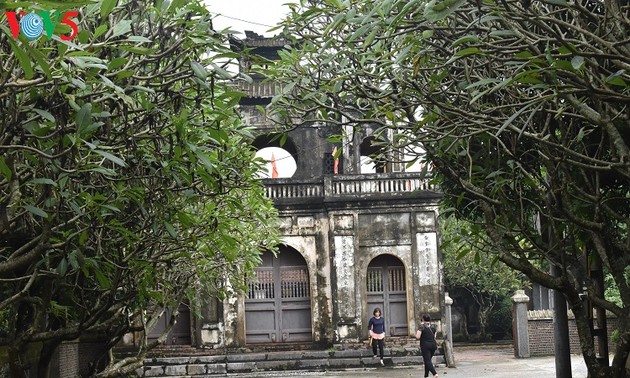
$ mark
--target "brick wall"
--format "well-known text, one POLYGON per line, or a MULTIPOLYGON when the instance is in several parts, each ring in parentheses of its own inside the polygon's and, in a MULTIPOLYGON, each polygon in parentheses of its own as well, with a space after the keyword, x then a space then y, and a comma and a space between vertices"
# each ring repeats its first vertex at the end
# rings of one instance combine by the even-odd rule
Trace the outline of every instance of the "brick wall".
MULTIPOLYGON (((57 358, 53 367, 53 369, 57 370, 59 378, 75 378, 80 376, 79 363, 79 344, 75 342, 63 343, 57 348, 57 358)), ((53 370, 52 376, 55 376, 55 371, 53 370)))
MULTIPOLYGON (((92 366, 97 362, 96 360, 101 356, 104 350, 105 342, 80 342, 74 341, 72 342, 64 342, 58 347, 51 363, 51 376, 62 378, 76 378, 88 375, 92 366)), ((100 364, 103 365, 103 360, 100 364)))
MULTIPOLYGON (((541 310, 537 311, 528 311, 528 329, 529 349, 531 357, 540 356, 548 356, 554 354, 554 341, 553 326, 552 311, 548 310, 541 310)), ((570 314, 568 321, 570 343, 570 350, 572 354, 580 354, 581 352, 579 339, 574 318, 570 314)), ((612 331, 617 329, 617 319, 609 317, 607 320, 609 351, 614 352, 614 343, 612 343, 612 331)))

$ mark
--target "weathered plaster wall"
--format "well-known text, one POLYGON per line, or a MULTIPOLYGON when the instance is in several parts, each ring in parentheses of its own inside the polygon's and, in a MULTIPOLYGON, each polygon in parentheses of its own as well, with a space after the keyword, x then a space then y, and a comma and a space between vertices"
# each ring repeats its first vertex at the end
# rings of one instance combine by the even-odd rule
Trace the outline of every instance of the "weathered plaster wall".
POLYGON ((420 321, 421 314, 428 313, 433 319, 439 319, 441 315, 440 310, 443 306, 443 299, 441 295, 442 289, 442 283, 441 270, 442 272, 441 260, 438 248, 438 238, 437 209, 425 209, 428 211, 422 211, 415 213, 415 244, 417 261, 414 262, 414 267, 413 271, 414 279, 414 305, 416 309, 416 314, 415 321, 420 321))
POLYGON ((282 239, 283 243, 295 249, 302 254, 308 266, 311 291, 311 301, 313 333, 313 342, 327 344, 333 340, 332 317, 332 298, 329 230, 328 218, 323 213, 315 213, 311 215, 295 215, 282 217, 281 225, 282 239))
MULTIPOLYGON (((367 336, 366 322, 369 317, 367 313, 366 272, 371 261, 380 255, 389 254, 400 260, 404 266, 407 291, 407 318, 409 322, 409 330, 414 330, 421 314, 428 313, 437 320, 441 317, 441 287, 442 283, 435 207, 401 207, 395 208, 375 208, 343 209, 305 215, 298 212, 281 217, 280 225, 283 243, 293 248, 302 255, 308 267, 311 292, 311 311, 314 342, 324 344, 347 341, 357 341, 367 336)), ((228 297, 223 304, 223 320, 201 326, 199 338, 203 344, 245 345, 245 296, 228 297)))
POLYGON ((337 324, 336 341, 351 340, 367 337, 366 321, 371 317, 367 313, 366 272, 371 261, 378 256, 388 254, 400 260, 404 266, 407 291, 407 316, 410 330, 416 329, 417 322, 423 313, 430 313, 436 320, 440 318, 442 282, 440 273, 436 211, 435 207, 417 208, 403 207, 381 208, 371 207, 347 211, 343 214, 332 212, 330 216, 333 233, 332 243, 333 281, 332 286, 336 288, 332 295, 335 310, 334 319, 337 324))
POLYGON ((356 319, 356 293, 355 284, 356 280, 355 271, 355 252, 357 248, 354 232, 356 221, 356 214, 352 213, 330 213, 332 233, 332 256, 334 271, 331 280, 336 290, 331 293, 331 297, 333 301, 334 321, 336 322, 334 340, 337 341, 343 339, 357 339, 359 334, 356 319))
POLYGON ((223 332, 222 313, 220 315, 221 306, 217 298, 209 298, 202 302, 202 307, 200 310, 201 315, 200 318, 192 317, 195 330, 193 337, 193 344, 200 346, 219 346, 223 345, 222 336, 223 332))

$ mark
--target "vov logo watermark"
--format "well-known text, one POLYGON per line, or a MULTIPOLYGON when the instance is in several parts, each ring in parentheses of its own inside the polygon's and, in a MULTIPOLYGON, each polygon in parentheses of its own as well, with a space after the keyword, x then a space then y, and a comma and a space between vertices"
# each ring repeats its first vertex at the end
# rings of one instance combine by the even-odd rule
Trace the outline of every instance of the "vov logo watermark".
POLYGON ((17 11, 4 11, 5 15, 8 21, 10 29, 14 38, 17 39, 21 33, 30 40, 34 40, 45 34, 50 40, 55 32, 55 27, 59 24, 65 25, 69 27, 71 31, 69 35, 61 33, 60 38, 63 40, 72 40, 78 35, 78 24, 72 19, 78 16, 79 11, 67 11, 63 13, 58 11, 39 11, 31 13, 27 13, 23 11, 19 12, 19 17, 17 11))

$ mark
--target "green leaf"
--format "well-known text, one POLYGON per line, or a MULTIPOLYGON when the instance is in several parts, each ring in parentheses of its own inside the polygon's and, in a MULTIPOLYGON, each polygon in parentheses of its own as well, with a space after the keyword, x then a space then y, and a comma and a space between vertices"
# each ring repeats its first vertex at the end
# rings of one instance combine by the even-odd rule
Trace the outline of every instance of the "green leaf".
POLYGON ((33 214, 40 217, 44 218, 48 218, 48 213, 41 209, 41 208, 30 205, 24 205, 23 207, 28 211, 33 214))
POLYGON ((79 264, 77 258, 78 251, 76 250, 74 250, 67 255, 67 259, 70 266, 74 269, 75 269, 79 268, 79 264))
POLYGON ((553 61, 553 67, 567 71, 572 72, 574 71, 574 66, 572 62, 565 60, 561 59, 557 59, 553 61))
POLYGON ((57 267, 57 271, 59 275, 63 276, 66 274, 68 266, 68 262, 65 257, 63 258, 62 258, 58 266, 57 267))
POLYGON ((422 36, 424 39, 428 39, 434 36, 434 30, 430 29, 426 29, 428 30, 424 30, 423 29, 422 36))
POLYGON ((356 30, 353 33, 346 41, 351 42, 361 37, 371 28, 371 24, 364 24, 356 30))
POLYGON ((177 238, 177 233, 173 225, 168 222, 164 222, 165 227, 167 231, 173 238, 177 238))
POLYGON ((472 43, 476 43, 480 42, 478 36, 474 35, 466 35, 456 40, 452 43, 452 47, 454 47, 458 46, 462 44, 472 43))
POLYGON ((121 71, 116 74, 116 77, 118 80, 126 78, 133 76, 134 72, 130 70, 124 70, 122 71, 121 71))
POLYGON ((465 0, 431 0, 426 6, 424 11, 424 15, 427 20, 432 21, 436 21, 441 20, 445 18, 458 9, 465 3, 465 0))
POLYGON ((466 248, 462 249, 456 257, 456 260, 459 260, 465 257, 470 251, 469 249, 464 249, 466 248))
POLYGON ((5 158, 4 157, 0 157, 0 173, 8 180, 6 181, 10 181, 12 177, 12 172, 11 170, 5 162, 4 160, 5 158))
POLYGON ((108 69, 110 71, 112 71, 124 65, 128 62, 128 59, 123 57, 118 57, 114 58, 109 62, 108 69))
POLYGON ((90 103, 85 103, 76 114, 75 119, 76 125, 80 135, 82 130, 83 129, 92 123, 92 118, 91 114, 92 104, 90 103))
POLYGON ((108 25, 106 24, 102 24, 97 27, 94 32, 93 38, 96 39, 105 33, 108 29, 108 25))
POLYGON ((408 54, 412 47, 415 47, 411 44, 410 44, 402 50, 398 55, 394 63, 397 64, 398 64, 407 57, 408 54))
POLYGON ((47 111, 42 109, 34 108, 33 111, 34 111, 40 115, 43 118, 49 121, 54 122, 55 122, 55 119, 53 115, 47 111))
POLYGON ((94 149, 93 151, 98 154, 117 165, 121 166, 122 167, 126 167, 127 165, 124 160, 108 152, 102 150, 94 149))
POLYGON ((190 61, 190 62, 192 70, 197 77, 203 81, 207 80, 208 74, 208 73, 206 69, 199 63, 193 60, 190 61))
POLYGON ((571 63, 574 69, 577 70, 578 70, 583 66, 584 62, 584 57, 580 56, 574 56, 571 61, 571 63))
POLYGON ((86 89, 86 86, 84 81, 78 78, 71 78, 71 82, 75 87, 80 89, 82 90, 86 89))
POLYGON ((152 40, 148 38, 143 36, 133 35, 134 36, 129 36, 127 39, 127 41, 132 42, 145 43, 149 43, 153 42, 152 40))
POLYGON ((549 4, 556 5, 564 7, 568 7, 568 2, 565 0, 544 0, 544 2, 549 4))
POLYGON ((130 20, 121 20, 113 27, 112 34, 109 38, 114 38, 121 35, 128 33, 131 31, 131 27, 132 21, 130 20))
POLYGON ((480 49, 476 47, 470 47, 462 49, 461 49, 457 51, 454 55, 454 56, 458 57, 476 54, 480 52, 480 49))
POLYGON ((216 168, 216 167, 214 163, 208 156, 205 152, 200 149, 196 149, 194 152, 197 157, 202 163, 206 168, 208 172, 213 172, 216 168))
POLYGON ((486 180, 494 178, 498 176, 500 176, 506 173, 501 170, 497 170, 492 172, 485 177, 486 180))
POLYGON ((38 65, 38 66, 46 76, 46 77, 50 79, 52 77, 49 62, 49 58, 42 53, 39 49, 33 47, 29 44, 24 44, 25 47, 30 55, 34 58, 38 65))
POLYGON ((85 245, 89 238, 88 232, 84 231, 79 235, 79 245, 83 246, 84 245, 85 245))
POLYGON ((100 13, 102 18, 106 18, 116 6, 118 1, 119 0, 103 0, 101 4, 101 9, 100 13))
POLYGON ((612 74, 606 78, 606 82, 610 84, 623 87, 627 87, 627 83, 620 76, 626 72, 622 69, 612 74))
POLYGON ((367 48, 372 44, 380 29, 376 27, 374 27, 368 35, 363 42, 364 48, 367 48))
POLYGON ((211 63, 213 67, 214 72, 217 73, 220 78, 227 79, 232 79, 232 75, 228 72, 214 63, 211 63))
POLYGON ((40 184, 51 185, 56 187, 57 185, 57 183, 52 180, 48 178, 34 178, 28 181, 29 183, 40 184))
POLYGON ((116 46, 116 49, 132 52, 132 53, 142 55, 147 55, 152 53, 156 50, 152 48, 143 47, 139 46, 130 46, 124 45, 122 46, 116 46))
POLYGON ((95 268, 93 271, 96 278, 98 282, 100 287, 104 289, 108 289, 111 288, 111 283, 110 281, 100 269, 95 268))
POLYGON ((24 79, 33 79, 34 73, 31 61, 27 54, 16 44, 12 38, 6 36, 6 39, 9 43, 19 62, 22 69, 24 73, 24 79))

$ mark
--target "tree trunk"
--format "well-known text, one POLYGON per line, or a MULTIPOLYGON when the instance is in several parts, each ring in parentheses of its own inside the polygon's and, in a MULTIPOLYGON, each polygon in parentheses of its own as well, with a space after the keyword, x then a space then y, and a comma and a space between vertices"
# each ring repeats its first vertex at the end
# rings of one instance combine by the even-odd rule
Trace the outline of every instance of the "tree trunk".
POLYGON ((484 307, 480 307, 478 314, 479 328, 479 332, 480 340, 486 340, 487 332, 488 315, 491 308, 484 307))
MULTIPOLYGON (((39 356, 37 375, 37 378, 50 378, 50 363, 55 352, 60 343, 55 341, 48 341, 43 343, 39 356)), ((53 376, 57 376, 54 373, 53 376)))
POLYGON ((24 345, 20 343, 14 346, 9 346, 8 350, 9 366, 10 376, 13 378, 26 378, 31 376, 30 365, 28 359, 30 354, 28 352, 23 346, 24 345))
POLYGON ((466 311, 462 311, 462 321, 463 325, 462 330, 465 340, 470 340, 470 335, 468 331, 468 324, 467 315, 466 311))

